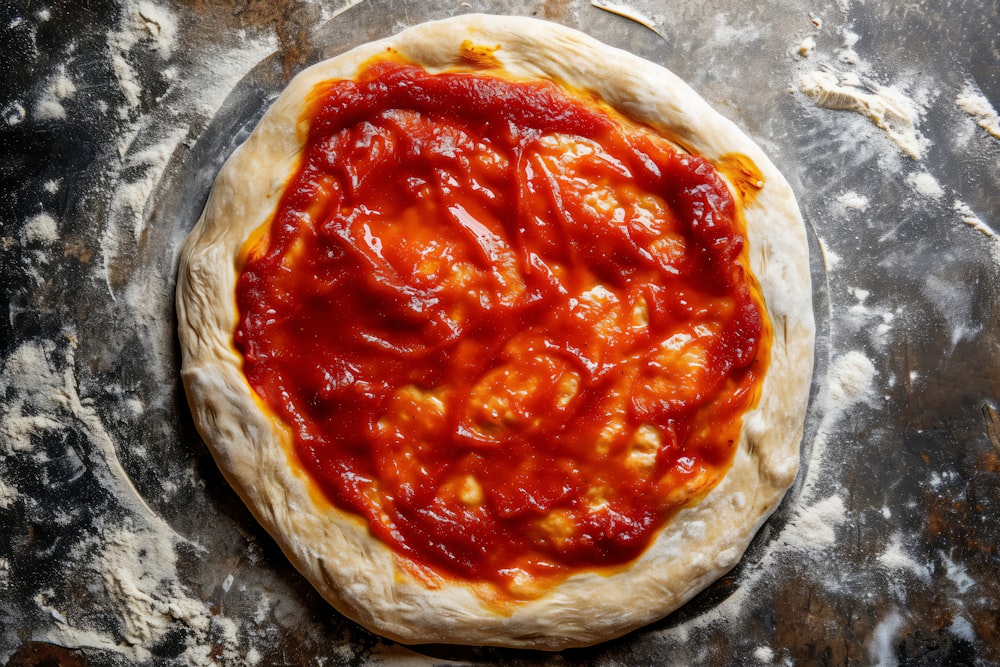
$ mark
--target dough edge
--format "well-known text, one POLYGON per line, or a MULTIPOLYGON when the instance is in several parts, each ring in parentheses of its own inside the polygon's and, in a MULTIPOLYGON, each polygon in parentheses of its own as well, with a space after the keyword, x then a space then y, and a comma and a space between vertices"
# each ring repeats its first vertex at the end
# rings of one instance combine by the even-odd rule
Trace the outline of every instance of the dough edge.
POLYGON ((675 75, 662 67, 560 25, 530 18, 469 14, 415 26, 389 38, 361 46, 300 72, 273 104, 247 141, 234 152, 218 175, 205 209, 182 251, 178 275, 177 300, 183 380, 196 425, 229 482, 303 575, 342 613, 379 634, 404 643, 444 643, 550 649, 589 645, 615 637, 668 615, 734 566, 794 479, 812 375, 814 329, 807 242, 804 226, 791 187, 758 146, 675 75), (598 92, 608 103, 638 120, 649 123, 687 149, 714 161, 731 152, 748 156, 761 171, 765 186, 745 210, 751 267, 761 285, 775 336, 758 406, 744 417, 743 433, 730 472, 700 503, 678 513, 639 560, 615 574, 582 573, 566 580, 540 597, 502 611, 483 602, 466 584, 444 581, 431 588, 401 567, 388 547, 370 537, 364 523, 317 500, 304 474, 288 467, 287 433, 258 407, 231 341, 237 318, 234 299, 238 255, 247 236, 271 217, 287 179, 297 166, 303 136, 298 125, 304 98, 320 80, 352 77, 363 62, 390 47, 431 70, 456 65, 463 41, 499 48, 494 54, 514 76, 556 78, 574 86, 598 92))

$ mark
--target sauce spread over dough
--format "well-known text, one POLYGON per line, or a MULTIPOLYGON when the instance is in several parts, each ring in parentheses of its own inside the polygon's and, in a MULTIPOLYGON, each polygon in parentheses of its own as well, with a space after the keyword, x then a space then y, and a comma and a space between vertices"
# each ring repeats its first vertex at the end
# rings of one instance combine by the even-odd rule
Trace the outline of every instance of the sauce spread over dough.
POLYGON ((746 267, 742 219, 727 187, 709 161, 677 151, 668 141, 581 93, 570 93, 550 82, 516 82, 490 71, 430 74, 417 66, 385 58, 368 64, 356 81, 332 81, 315 89, 302 124, 308 136, 298 171, 290 180, 271 223, 246 244, 237 297, 239 319, 235 339, 248 381, 265 404, 292 429, 299 462, 334 505, 366 518, 373 533, 422 570, 495 586, 504 596, 528 597, 573 572, 621 565, 637 557, 674 512, 704 496, 730 467, 744 412, 755 402, 768 357, 770 332, 755 282, 746 267))

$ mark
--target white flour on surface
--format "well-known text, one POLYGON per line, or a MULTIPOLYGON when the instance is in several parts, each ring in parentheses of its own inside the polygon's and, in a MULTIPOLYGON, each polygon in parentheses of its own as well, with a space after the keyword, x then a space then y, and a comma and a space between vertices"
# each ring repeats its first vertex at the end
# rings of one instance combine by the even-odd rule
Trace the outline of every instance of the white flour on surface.
POLYGON ((976 634, 974 628, 968 620, 962 616, 955 616, 955 617, 952 623, 949 627, 949 631, 965 641, 972 642, 976 641, 976 634))
MULTIPOLYGON (((850 111, 864 117, 885 133, 899 153, 913 159, 893 164, 887 151, 876 152, 882 173, 889 177, 899 174, 904 182, 919 198, 920 206, 937 205, 944 209, 936 218, 944 222, 956 220, 991 238, 987 252, 994 263, 1000 266, 1000 238, 961 198, 959 193, 943 186, 940 177, 923 161, 933 144, 920 128, 931 101, 944 93, 929 83, 921 83, 917 75, 896 76, 894 85, 883 85, 878 81, 887 79, 883 69, 861 59, 854 48, 860 41, 860 36, 847 26, 840 33, 842 47, 832 56, 810 47, 807 64, 804 60, 799 64, 796 90, 801 91, 819 108, 850 111), (957 215, 948 215, 948 208, 957 215)), ((1000 138, 1000 116, 974 83, 968 80, 950 108, 964 111, 992 136, 1000 138)), ((874 185, 871 193, 843 192, 836 200, 844 209, 866 211, 880 189, 874 185)), ((905 218, 897 217, 889 219, 879 243, 898 239, 900 230, 906 226, 905 218)), ((973 138, 960 131, 967 125, 955 123, 955 145, 967 144, 973 138)), ((846 131, 844 135, 845 151, 850 143, 849 154, 857 151, 857 137, 846 131)), ((836 268, 836 261, 828 262, 828 268, 836 268)), ((831 250, 824 243, 824 252, 831 250)), ((904 200, 905 207, 912 200, 904 200)))
MULTIPOLYGON (((97 487, 116 500, 119 515, 90 515, 88 506, 70 506, 49 512, 45 519, 53 525, 93 527, 74 544, 64 573, 44 582, 31 598, 50 623, 34 627, 32 639, 69 647, 90 647, 117 652, 134 663, 152 659, 151 647, 180 631, 183 664, 201 665, 254 663, 236 652, 250 630, 223 616, 180 582, 176 546, 197 551, 200 547, 179 535, 143 501, 120 463, 114 439, 76 379, 75 331, 69 329, 50 339, 40 338, 23 344, 0 362, 0 464, 40 467, 43 483, 49 469, 61 474, 90 475, 97 487), (85 608, 59 607, 86 578, 90 595, 106 599, 101 608, 116 612, 108 618, 85 608), (50 457, 58 457, 61 467, 51 468, 50 457), (80 444, 66 446, 68 433, 80 444)), ((269 33, 238 40, 228 36, 234 47, 226 49, 221 41, 180 80, 170 64, 178 49, 180 24, 167 5, 142 0, 121 2, 120 23, 106 35, 107 50, 102 55, 118 86, 100 92, 108 97, 91 101, 119 120, 115 142, 119 164, 104 164, 105 181, 116 185, 106 194, 110 211, 95 235, 100 241, 89 278, 107 282, 112 297, 124 299, 135 321, 127 324, 164 355, 171 354, 171 320, 164 317, 164 304, 172 304, 171 275, 148 276, 117 291, 110 286, 118 259, 134 255, 145 234, 150 198, 175 153, 187 140, 192 127, 200 131, 243 75, 274 50, 277 40, 269 33), (152 59, 163 63, 159 71, 168 88, 152 110, 135 65, 152 59)), ((55 214, 44 210, 23 221, 17 238, 4 239, 5 246, 21 243, 26 261, 25 269, 42 285, 40 269, 61 251, 62 230, 55 214)), ((29 113, 48 122, 66 121, 65 101, 81 93, 62 63, 28 112, 18 100, 2 109, 7 126, 20 124, 29 113)), ((25 502, 26 512, 39 511, 11 479, 0 477, 0 510, 25 502)), ((139 420, 147 406, 124 387, 119 389, 126 412, 139 420)), ((38 186, 49 195, 59 194, 62 183, 52 178, 38 186)), ((151 442, 130 443, 131 454, 140 455, 151 442)), ((5 560, 0 585, 5 584, 11 564, 5 560)))
POLYGON ((42 212, 27 220, 22 230, 22 234, 25 241, 29 243, 51 244, 59 240, 58 224, 52 216, 47 213, 42 212))
POLYGON ((849 29, 845 29, 842 34, 843 42, 842 47, 838 50, 837 55, 838 60, 844 63, 855 65, 860 62, 860 55, 854 50, 854 46, 860 41, 860 36, 849 29))
POLYGON ((46 88, 42 96, 36 104, 35 113, 40 120, 63 120, 67 115, 62 103, 73 96, 77 91, 76 86, 66 73, 66 66, 61 64, 55 75, 46 88))
MULTIPOLYGON (((230 91, 248 71, 276 48, 277 40, 273 34, 260 38, 244 38, 235 48, 228 50, 218 49, 197 63, 193 72, 183 80, 170 83, 184 90, 172 107, 159 112, 167 119, 158 119, 156 113, 141 118, 124 129, 119 142, 122 164, 114 179, 119 184, 111 199, 111 211, 101 239, 100 249, 104 278, 113 299, 119 297, 111 280, 117 259, 140 241, 146 225, 147 204, 155 187, 160 181, 173 154, 188 136, 189 125, 175 120, 193 115, 205 121, 215 114, 230 91)), ((109 39, 115 58, 133 48, 149 47, 166 59, 173 53, 176 31, 176 19, 147 1, 132 5, 121 26, 109 39)), ((118 78, 123 92, 131 107, 133 97, 137 105, 143 90, 133 77, 118 78)), ((138 305, 150 304, 149 300, 139 300, 138 305)))
POLYGON ((132 62, 132 50, 137 47, 149 48, 165 60, 169 58, 174 50, 177 27, 176 19, 171 12, 146 0, 126 3, 123 20, 119 28, 108 35, 108 47, 110 51, 112 68, 125 99, 126 107, 119 109, 120 118, 128 118, 131 109, 136 109, 141 102, 142 88, 132 62))
POLYGON ((16 487, 7 483, 0 477, 0 509, 9 509, 18 499, 19 495, 16 487))
POLYGON ((14 126, 20 124, 26 117, 27 113, 24 107, 20 101, 15 100, 8 103, 6 107, 4 107, 2 114, 5 123, 9 126, 14 126))
POLYGON ((340 0, 340 2, 331 2, 328 0, 307 0, 318 6, 320 11, 320 21, 324 23, 329 21, 350 9, 362 3, 365 0, 340 0))
POLYGON ((950 556, 943 551, 939 551, 939 555, 945 566, 945 574, 958 593, 965 593, 977 584, 968 574, 964 566, 952 560, 950 556))
POLYGON ((210 623, 209 612, 203 603, 188 596, 176 580, 176 557, 172 541, 153 529, 136 533, 122 529, 106 534, 103 551, 96 562, 102 578, 120 613, 124 628, 124 642, 141 650, 157 641, 179 621, 202 635, 208 630, 210 623))
POLYGON ((836 544, 836 529, 847 520, 847 511, 843 499, 838 495, 832 495, 809 506, 798 509, 777 540, 780 547, 800 551, 815 551, 836 544))
POLYGON ((842 259, 838 254, 828 247, 828 245, 820 238, 821 249, 823 254, 825 268, 829 271, 835 270, 841 263, 842 259))
POLYGON ((868 119, 891 139, 901 151, 915 160, 921 160, 930 144, 918 128, 922 111, 917 104, 900 90, 892 86, 883 86, 869 79, 863 79, 853 72, 840 72, 828 70, 819 70, 803 74, 798 86, 817 106, 832 110, 852 111, 868 119))
POLYGON ((903 550, 902 543, 903 539, 901 535, 895 533, 890 540, 885 550, 878 558, 878 562, 891 573, 902 571, 909 572, 924 582, 930 581, 931 573, 929 566, 921 564, 903 550))
POLYGON ((951 346, 947 353, 953 353, 959 342, 973 338, 982 328, 982 322, 973 316, 974 305, 973 300, 973 292, 933 274, 927 277, 924 283, 924 292, 937 313, 948 326, 950 331, 950 340, 951 346))
POLYGON ((961 221, 975 230, 989 237, 995 237, 994 231, 984 223, 966 203, 962 201, 955 201, 953 208, 958 215, 961 221))
POLYGON ((862 212, 866 211, 869 206, 869 202, 868 198, 861 195, 854 191, 847 191, 838 196, 837 201, 845 208, 858 210, 862 212))
POLYGON ((875 626, 869 649, 869 664, 879 667, 893 667, 899 663, 896 655, 896 642, 899 632, 903 625, 903 619, 899 612, 894 610, 886 616, 875 626))
MULTIPOLYGON (((66 646, 112 649, 137 662, 149 659, 148 647, 182 626, 190 633, 188 664, 215 664, 210 660, 195 661, 203 646, 222 646, 225 652, 233 653, 235 643, 216 630, 228 620, 210 610, 206 603, 191 596, 179 582, 174 545, 183 540, 145 504, 120 466, 113 442, 89 400, 78 395, 71 333, 61 342, 40 340, 24 344, 0 366, 0 393, 14 398, 0 407, 0 430, 6 447, 0 457, 26 457, 44 463, 49 455, 34 446, 43 437, 71 431, 82 435, 89 447, 84 465, 100 486, 109 492, 122 507, 126 517, 118 524, 113 517, 89 516, 84 505, 68 509, 75 514, 64 522, 90 520, 96 529, 75 546, 69 572, 81 567, 89 569, 95 574, 88 579, 101 582, 110 607, 118 613, 123 644, 110 635, 104 622, 98 625, 78 608, 55 608, 52 601, 70 599, 68 594, 52 589, 37 593, 34 600, 56 622, 48 629, 40 631, 36 639, 66 646)), ((0 507, 6 507, 22 498, 14 487, 0 482, 0 507)))
POLYGON ((926 171, 922 171, 909 174, 905 180, 919 195, 933 199, 941 199, 946 193, 936 178, 926 171))
POLYGON ((973 117, 981 128, 994 137, 1000 139, 1000 116, 989 101, 973 83, 968 81, 954 103, 963 111, 973 117))
POLYGON ((816 48, 816 42, 814 37, 810 35, 803 39, 796 49, 796 53, 803 58, 807 58, 816 48))

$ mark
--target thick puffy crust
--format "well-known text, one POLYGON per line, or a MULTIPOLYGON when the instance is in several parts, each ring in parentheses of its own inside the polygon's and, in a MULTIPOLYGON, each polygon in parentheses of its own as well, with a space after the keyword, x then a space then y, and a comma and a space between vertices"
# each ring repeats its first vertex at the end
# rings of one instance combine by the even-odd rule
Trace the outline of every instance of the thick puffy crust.
POLYGON ((177 294, 183 378, 197 426, 229 481, 295 565, 338 610, 376 632, 404 643, 438 642, 557 649, 596 643, 625 633, 670 613, 736 564, 751 539, 794 480, 811 377, 814 330, 806 233, 790 186, 759 148, 668 70, 564 27, 528 18, 468 15, 415 27, 389 39, 368 44, 305 70, 290 83, 246 142, 231 156, 216 180, 211 196, 182 253, 177 294), (364 62, 389 48, 432 71, 458 66, 465 41, 488 47, 512 76, 552 78, 597 93, 607 102, 638 121, 649 124, 687 150, 717 162, 733 152, 747 156, 760 170, 765 187, 745 207, 751 266, 760 283, 775 335, 759 405, 745 416, 742 438, 729 473, 701 502, 678 513, 639 560, 613 573, 580 573, 569 578, 536 599, 500 607, 483 599, 470 585, 417 574, 383 544, 373 539, 362 521, 330 506, 294 462, 289 433, 264 410, 246 381, 232 338, 237 322, 235 292, 241 246, 252 232, 271 218, 288 177, 296 170, 306 131, 300 120, 308 93, 322 80, 353 77, 364 62))

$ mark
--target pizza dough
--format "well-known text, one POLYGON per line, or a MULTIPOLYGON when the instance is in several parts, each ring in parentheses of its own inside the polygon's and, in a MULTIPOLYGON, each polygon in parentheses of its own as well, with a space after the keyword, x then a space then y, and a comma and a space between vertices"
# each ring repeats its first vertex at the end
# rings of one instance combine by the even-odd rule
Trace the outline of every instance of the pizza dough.
POLYGON ((406 643, 450 643, 557 649, 587 645, 615 637, 667 615, 732 567, 794 479, 811 378, 814 331, 806 233, 790 187, 771 162, 751 140, 666 69, 561 26, 526 18, 469 15, 420 25, 391 38, 363 46, 305 70, 293 80, 219 174, 207 204, 181 255, 177 296, 183 379, 196 424, 226 477, 297 568, 340 612, 386 637, 406 643), (235 291, 246 240, 272 218, 289 177, 296 171, 308 128, 302 118, 309 95, 321 81, 354 77, 365 62, 389 49, 434 73, 459 65, 470 44, 479 45, 514 79, 553 79, 579 90, 591 91, 628 117, 648 125, 686 151, 720 164, 740 154, 758 169, 762 188, 744 202, 750 265, 759 283, 774 332, 768 369, 756 407, 744 416, 742 434, 729 472, 700 502, 677 513, 636 561, 610 572, 576 573, 532 600, 489 601, 476 586, 402 565, 396 552, 372 537, 364 520, 333 507, 293 459, 290 430, 265 408, 248 383, 233 338, 238 322, 235 291))

